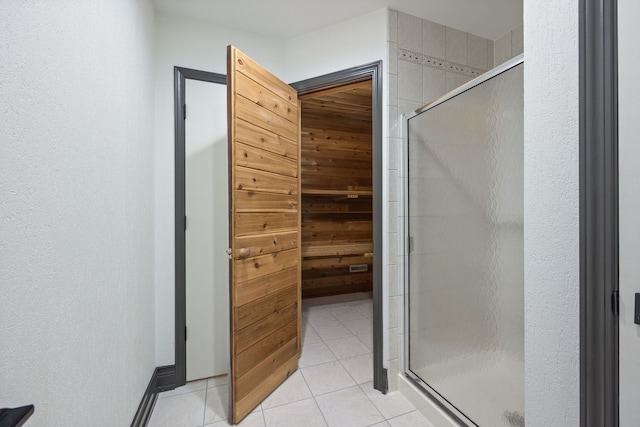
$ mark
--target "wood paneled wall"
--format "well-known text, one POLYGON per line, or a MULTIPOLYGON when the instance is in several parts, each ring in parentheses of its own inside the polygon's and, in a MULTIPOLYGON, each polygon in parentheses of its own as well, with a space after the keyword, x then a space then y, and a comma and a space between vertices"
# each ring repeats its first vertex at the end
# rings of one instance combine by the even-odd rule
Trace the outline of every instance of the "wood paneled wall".
POLYGON ((302 117, 301 129, 302 233, 302 290, 303 298, 372 290, 373 235, 372 210, 372 82, 368 80, 306 95, 301 97, 302 117), (349 265, 367 265, 367 272, 349 272, 349 265))

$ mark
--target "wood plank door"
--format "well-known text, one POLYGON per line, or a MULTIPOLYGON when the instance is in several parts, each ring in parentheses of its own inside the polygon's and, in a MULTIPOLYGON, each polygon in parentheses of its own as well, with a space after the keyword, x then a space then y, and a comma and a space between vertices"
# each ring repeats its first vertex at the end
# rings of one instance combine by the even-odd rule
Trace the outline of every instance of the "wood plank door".
POLYGON ((229 46, 227 82, 229 115, 230 227, 231 254, 230 279, 230 307, 231 327, 230 334, 229 417, 232 423, 238 423, 289 376, 296 370, 300 351, 301 286, 300 237, 300 119, 297 92, 233 46, 229 46))

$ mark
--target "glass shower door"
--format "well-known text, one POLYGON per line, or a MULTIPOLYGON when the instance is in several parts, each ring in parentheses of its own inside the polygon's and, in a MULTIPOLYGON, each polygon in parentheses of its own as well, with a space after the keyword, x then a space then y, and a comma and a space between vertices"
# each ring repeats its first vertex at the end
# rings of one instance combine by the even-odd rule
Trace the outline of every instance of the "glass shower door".
POLYGON ((519 58, 484 79, 480 79, 409 116, 405 127, 407 138, 407 224, 410 244, 407 262, 407 291, 406 306, 408 327, 406 371, 437 399, 468 423, 483 426, 524 426, 523 222, 523 64, 519 58))

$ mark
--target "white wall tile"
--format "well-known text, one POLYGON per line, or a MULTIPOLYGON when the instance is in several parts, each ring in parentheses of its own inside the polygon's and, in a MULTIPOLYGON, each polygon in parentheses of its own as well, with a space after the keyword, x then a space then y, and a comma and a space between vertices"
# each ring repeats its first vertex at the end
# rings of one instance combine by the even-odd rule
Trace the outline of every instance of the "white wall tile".
POLYGON ((398 104, 398 75, 396 74, 392 74, 388 73, 389 79, 389 105, 392 106, 397 106, 398 104))
POLYGON ((468 34, 468 55, 467 53, 468 60, 467 64, 471 67, 478 68, 485 70, 489 69, 488 64, 488 45, 489 41, 486 39, 472 34, 468 34))
POLYGON ((464 65, 467 65, 467 33, 449 27, 445 27, 445 60, 464 65))
POLYGON ((399 191, 398 172, 397 170, 389 170, 389 202, 399 202, 398 195, 399 191))
POLYGON ((389 391, 394 391, 398 389, 398 376, 400 371, 399 366, 399 359, 389 360, 388 375, 388 383, 389 391))
POLYGON ((398 264, 399 250, 398 233, 388 233, 389 243, 389 264, 398 264))
POLYGON ((511 30, 511 50, 512 58, 524 52, 523 37, 523 24, 511 30))
POLYGON ((398 313, 400 300, 399 296, 389 297, 389 315, 388 324, 389 328, 398 328, 398 313))
POLYGON ((401 48, 411 50, 411 51, 421 53, 422 51, 422 19, 402 12, 398 12, 398 46, 401 48))
POLYGON ((445 71, 439 69, 428 67, 423 67, 423 103, 425 104, 443 95, 446 91, 446 84, 445 71))
POLYGON ((398 62, 397 57, 398 53, 397 49, 398 47, 397 43, 389 42, 388 43, 389 65, 389 73, 393 74, 397 74, 398 72, 398 62))
POLYGON ((511 59, 511 32, 508 33, 497 39, 494 43, 494 66, 500 65, 510 59, 511 59))
POLYGON ((401 294, 398 269, 399 269, 399 265, 389 265, 387 270, 388 274, 387 284, 388 288, 387 293, 389 297, 396 296, 401 294))
POLYGON ((388 9, 388 41, 395 42, 397 43, 398 39, 398 12, 392 9, 388 9))
POLYGON ((422 65, 404 61, 399 61, 398 66, 398 95, 399 99, 409 100, 418 102, 422 102, 422 86, 423 82, 422 73, 422 65))
POLYGON ((400 139, 398 138, 389 138, 389 169, 393 170, 397 170, 399 165, 399 161, 400 139))
POLYGON ((396 138, 400 137, 401 130, 401 126, 398 107, 390 106, 388 111, 389 113, 389 136, 392 138, 396 138))
POLYGON ((494 47, 494 42, 490 40, 488 42, 488 68, 491 69, 495 66, 494 47))
POLYGON ((389 202, 389 233, 396 233, 399 231, 398 202, 389 202))
POLYGON ((397 359, 398 357, 398 329, 396 328, 391 328, 388 330, 389 336, 389 358, 390 360, 397 359))
MULTIPOLYGON (((398 113, 399 115, 410 113, 419 108, 425 104, 423 102, 419 102, 402 99, 399 99, 398 104, 398 113)), ((399 131, 398 137, 401 136, 399 131)), ((401 123, 400 125, 399 129, 401 129, 401 123)))
POLYGON ((446 91, 448 92, 453 90, 467 82, 471 80, 471 77, 466 77, 468 76, 453 73, 446 72, 446 91))
POLYGON ((427 20, 423 20, 423 28, 422 32, 423 42, 423 54, 439 58, 444 59, 446 54, 445 41, 445 26, 427 20))

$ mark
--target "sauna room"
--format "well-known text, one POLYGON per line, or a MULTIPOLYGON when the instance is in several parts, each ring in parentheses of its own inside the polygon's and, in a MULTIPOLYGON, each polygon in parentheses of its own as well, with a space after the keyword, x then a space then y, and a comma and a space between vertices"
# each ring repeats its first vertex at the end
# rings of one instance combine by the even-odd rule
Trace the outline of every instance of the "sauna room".
MULTIPOLYGON (((345 349, 338 355, 366 357, 372 350, 373 226, 372 179, 372 83, 369 79, 300 96, 301 114, 301 246, 302 268, 302 302, 304 321, 303 340, 321 339, 310 351, 324 349, 322 341, 335 351, 339 346, 345 349)), ((301 367, 309 355, 303 350, 301 367)), ((372 370, 371 361, 364 361, 367 366, 372 370)))

